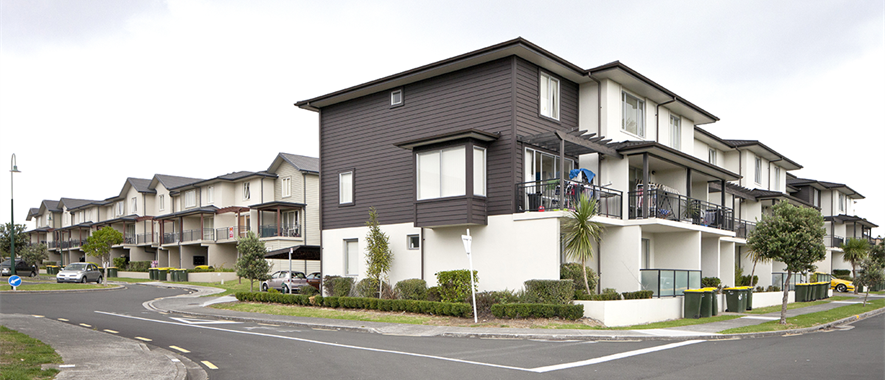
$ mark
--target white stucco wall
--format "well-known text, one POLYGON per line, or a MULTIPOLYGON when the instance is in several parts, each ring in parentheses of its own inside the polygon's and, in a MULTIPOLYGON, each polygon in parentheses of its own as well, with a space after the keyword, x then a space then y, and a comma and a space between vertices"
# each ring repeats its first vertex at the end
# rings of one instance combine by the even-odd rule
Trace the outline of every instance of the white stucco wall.
POLYGON ((720 249, 719 272, 718 278, 719 277, 722 284, 726 284, 730 285, 735 283, 734 279, 735 257, 735 253, 736 243, 727 241, 721 240, 719 241, 720 249))
POLYGON ((659 298, 636 300, 602 301, 574 301, 574 303, 584 305, 584 317, 596 320, 610 327, 635 325, 683 318, 683 297, 664 297, 659 298))
POLYGON ((607 227, 602 241, 602 248, 598 258, 602 265, 599 271, 601 288, 613 288, 620 292, 626 292, 637 291, 641 289, 639 270, 642 258, 641 245, 642 229, 638 226, 629 226, 625 227, 607 227))
POLYGON ((720 271, 721 267, 720 264, 721 258, 719 237, 714 238, 701 238, 701 263, 702 277, 719 277, 721 280, 720 271))
POLYGON ((659 269, 684 269, 697 270, 701 269, 701 233, 692 231, 690 232, 673 232, 656 234, 655 245, 655 267, 659 269))

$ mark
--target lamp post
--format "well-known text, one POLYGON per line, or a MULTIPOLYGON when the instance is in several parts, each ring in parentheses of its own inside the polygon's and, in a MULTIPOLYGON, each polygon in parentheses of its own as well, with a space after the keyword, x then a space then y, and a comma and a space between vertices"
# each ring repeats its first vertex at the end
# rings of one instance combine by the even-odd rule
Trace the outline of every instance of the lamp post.
POLYGON ((10 190, 11 204, 10 212, 11 220, 11 227, 9 231, 11 247, 10 248, 10 263, 11 275, 16 275, 15 250, 15 239, 14 208, 14 197, 13 193, 14 187, 13 181, 15 173, 21 173, 18 169, 15 154, 13 153, 11 157, 11 168, 10 172, 11 182, 11 192, 10 190))

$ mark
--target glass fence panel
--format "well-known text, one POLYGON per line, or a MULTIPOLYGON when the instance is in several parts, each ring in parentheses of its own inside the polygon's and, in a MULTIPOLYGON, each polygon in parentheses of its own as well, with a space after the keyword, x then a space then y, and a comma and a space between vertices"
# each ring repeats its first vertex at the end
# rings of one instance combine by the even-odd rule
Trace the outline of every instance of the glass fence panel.
POLYGON ((688 289, 688 272, 682 271, 676 271, 675 278, 675 295, 682 295, 684 291, 688 289))
POLYGON ((688 272, 689 277, 688 282, 689 288, 692 289, 697 289, 701 288, 701 272, 691 271, 692 272, 688 272))
POLYGON ((659 283, 659 271, 641 271, 641 282, 642 290, 650 290, 654 292, 653 295, 654 297, 660 296, 658 287, 659 283))
POLYGON ((661 270, 660 273, 660 296, 675 296, 675 271, 669 270, 661 270))

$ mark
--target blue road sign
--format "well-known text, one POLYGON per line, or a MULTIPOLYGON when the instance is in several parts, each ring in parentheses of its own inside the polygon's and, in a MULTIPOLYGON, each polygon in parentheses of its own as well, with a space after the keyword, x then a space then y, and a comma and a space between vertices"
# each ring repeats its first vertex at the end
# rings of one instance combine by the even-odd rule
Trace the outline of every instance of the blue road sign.
POLYGON ((21 286, 22 282, 22 281, 21 277, 14 275, 9 277, 8 282, 10 286, 16 287, 21 286))

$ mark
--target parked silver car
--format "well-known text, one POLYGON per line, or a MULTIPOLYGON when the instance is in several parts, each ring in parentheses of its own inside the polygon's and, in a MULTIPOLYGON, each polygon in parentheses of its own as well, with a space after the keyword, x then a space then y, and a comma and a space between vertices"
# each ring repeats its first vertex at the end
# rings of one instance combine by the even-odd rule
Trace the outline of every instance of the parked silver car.
POLYGON ((294 293, 298 292, 301 286, 309 285, 306 277, 304 273, 299 271, 291 271, 291 276, 289 271, 277 271, 271 275, 269 280, 262 282, 261 287, 261 291, 266 291, 270 288, 274 288, 288 294, 290 289, 294 293))
POLYGON ((56 276, 57 282, 60 283, 67 282, 80 283, 93 282, 100 283, 102 280, 102 274, 94 263, 72 263, 65 266, 56 276))

